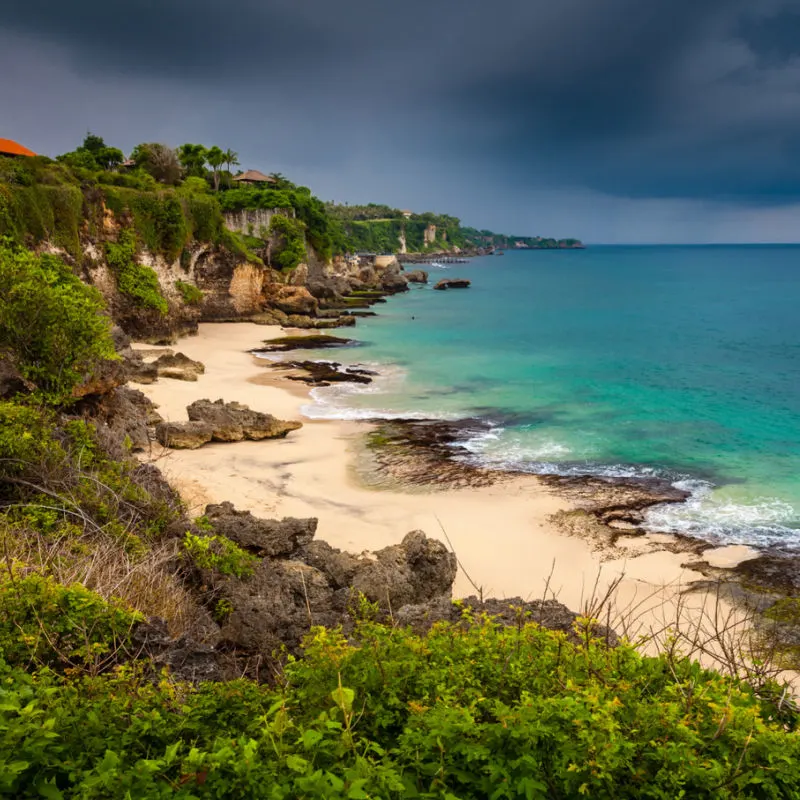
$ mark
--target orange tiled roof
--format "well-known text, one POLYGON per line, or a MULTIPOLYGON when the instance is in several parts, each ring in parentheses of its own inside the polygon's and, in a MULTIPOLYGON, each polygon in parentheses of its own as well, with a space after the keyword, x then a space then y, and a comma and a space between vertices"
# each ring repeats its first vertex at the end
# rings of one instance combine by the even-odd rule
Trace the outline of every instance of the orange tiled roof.
POLYGON ((12 155, 33 156, 37 155, 34 152, 12 140, 0 138, 0 154, 12 155))

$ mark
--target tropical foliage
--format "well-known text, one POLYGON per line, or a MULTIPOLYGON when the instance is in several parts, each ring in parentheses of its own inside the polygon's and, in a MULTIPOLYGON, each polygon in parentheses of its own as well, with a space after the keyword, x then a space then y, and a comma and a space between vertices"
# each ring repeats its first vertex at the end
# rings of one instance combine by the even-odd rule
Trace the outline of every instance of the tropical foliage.
POLYGON ((39 255, 0 241, 0 353, 10 353, 23 376, 34 383, 45 400, 58 403, 66 401, 75 387, 92 374, 101 361, 116 357, 110 334, 111 322, 104 312, 104 304, 98 291, 85 284, 55 256, 39 255))

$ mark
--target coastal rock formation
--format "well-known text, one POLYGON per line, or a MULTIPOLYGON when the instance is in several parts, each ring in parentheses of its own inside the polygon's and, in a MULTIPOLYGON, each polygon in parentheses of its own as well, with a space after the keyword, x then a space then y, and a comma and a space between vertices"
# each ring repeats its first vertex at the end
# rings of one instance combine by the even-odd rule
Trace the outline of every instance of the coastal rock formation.
POLYGON ((287 518, 280 520, 269 520, 256 517, 249 511, 237 511, 232 503, 226 501, 218 505, 206 506, 205 515, 217 533, 225 536, 243 548, 260 557, 289 557, 311 542, 316 532, 318 520, 314 518, 303 519, 287 518))
POLYGON ((285 352, 300 349, 321 349, 345 346, 353 344, 353 340, 325 334, 297 336, 288 336, 275 339, 266 340, 261 348, 253 352, 285 352))
POLYGON ((192 360, 181 352, 171 354, 164 354, 158 357, 153 363, 159 377, 169 378, 193 382, 198 380, 198 376, 205 372, 205 367, 201 362, 192 360))
POLYGON ((442 290, 464 288, 469 288, 471 284, 471 281, 464 279, 442 279, 435 284, 433 288, 436 290, 442 290))
POLYGON ((266 294, 266 298, 271 306, 289 315, 296 315, 316 316, 319 310, 319 302, 309 291, 305 286, 283 285, 272 285, 266 294))
POLYGON ((274 363, 270 365, 273 369, 288 370, 300 370, 303 374, 292 374, 286 376, 288 380, 298 381, 317 386, 326 386, 333 382, 347 382, 369 384, 377 373, 373 371, 356 367, 348 367, 342 368, 341 364, 334 362, 305 360, 307 361, 291 361, 274 363))
POLYGON ((421 283, 426 284, 428 281, 428 273, 423 270, 413 270, 405 273, 405 277, 409 283, 421 283))
POLYGON ((174 449, 196 449, 212 441, 213 431, 212 426, 204 422, 164 422, 157 425, 155 431, 156 439, 162 446, 174 449))
POLYGON ((283 438, 290 432, 303 427, 300 421, 282 421, 269 414, 252 411, 248 406, 234 402, 226 403, 221 399, 214 402, 202 398, 188 406, 187 413, 191 422, 206 424, 211 428, 213 441, 226 442, 283 438))
POLYGON ((210 603, 232 609, 220 626, 221 641, 226 649, 268 657, 277 646, 284 645, 293 653, 312 625, 352 626, 349 610, 358 591, 388 614, 410 603, 419 605, 449 599, 457 567, 455 555, 439 542, 428 538, 420 531, 409 533, 402 542, 373 553, 357 556, 339 551, 322 542, 312 540, 318 522, 314 519, 261 520, 246 512, 239 512, 229 503, 207 507, 206 516, 217 535, 223 535, 259 557, 251 576, 240 579, 213 569, 197 568, 197 579, 210 603))
MULTIPOLYGON (((409 626, 420 632, 427 632, 436 622, 446 622, 454 624, 464 624, 465 616, 476 618, 487 614, 502 625, 511 626, 532 622, 552 630, 562 631, 575 641, 580 641, 575 625, 580 616, 554 599, 529 602, 519 597, 500 599, 493 598, 482 600, 474 595, 454 603, 445 599, 430 603, 404 606, 395 613, 395 622, 401 626, 409 626)), ((593 629, 593 636, 603 639, 611 646, 615 646, 619 640, 615 632, 603 625, 596 625, 593 629)))
MULTIPOLYGON (((86 396, 75 406, 74 411, 82 416, 89 417, 97 427, 102 426, 111 434, 111 440, 120 443, 128 442, 131 452, 140 452, 146 450, 150 444, 149 427, 159 424, 163 421, 152 401, 141 392, 128 386, 121 386, 103 395, 86 396)), ((117 457, 124 458, 124 446, 120 446, 117 457)))

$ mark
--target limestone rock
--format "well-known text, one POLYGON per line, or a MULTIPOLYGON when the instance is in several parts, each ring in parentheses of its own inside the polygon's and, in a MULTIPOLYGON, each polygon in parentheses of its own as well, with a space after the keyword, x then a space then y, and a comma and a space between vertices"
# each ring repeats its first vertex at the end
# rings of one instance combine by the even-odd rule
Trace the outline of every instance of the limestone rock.
POLYGON ((297 314, 315 316, 319 308, 318 300, 313 296, 305 286, 289 285, 271 285, 267 299, 271 306, 289 315, 297 314))
POLYGON ((164 422, 157 425, 155 433, 157 441, 164 446, 175 449, 196 449, 211 441, 213 436, 213 427, 207 423, 190 421, 191 422, 164 422))
POLYGON ((205 423, 211 427, 213 440, 223 442, 232 442, 247 439, 256 441, 271 438, 283 438, 290 432, 303 427, 300 421, 283 421, 269 414, 252 411, 248 406, 234 402, 226 403, 221 399, 214 402, 206 399, 194 401, 186 410, 191 421, 205 423))
POLYGON ((182 353, 178 352, 173 354, 165 354, 156 359, 153 363, 159 377, 171 378, 179 380, 190 381, 197 381, 199 376, 205 372, 205 368, 202 363, 191 359, 182 353))
POLYGON ((224 535, 245 549, 258 555, 274 557, 291 555, 310 543, 315 535, 318 522, 317 518, 299 519, 290 517, 279 520, 269 520, 256 517, 249 511, 237 511, 229 501, 218 505, 210 505, 206 507, 205 514, 213 526, 216 533, 224 535))
POLYGON ((423 270, 414 270, 405 273, 405 277, 409 283, 422 283, 426 284, 428 281, 428 273, 423 270))
POLYGON ((435 284, 433 288, 436 290, 444 290, 456 288, 470 288, 471 282, 466 279, 442 279, 435 284))

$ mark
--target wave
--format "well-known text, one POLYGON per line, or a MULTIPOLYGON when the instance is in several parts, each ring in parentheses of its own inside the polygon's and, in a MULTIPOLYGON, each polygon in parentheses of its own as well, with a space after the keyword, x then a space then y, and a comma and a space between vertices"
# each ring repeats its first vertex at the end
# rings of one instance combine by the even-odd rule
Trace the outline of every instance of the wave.
POLYGON ((309 419, 333 419, 354 421, 376 419, 390 420, 395 419, 438 419, 445 420, 458 419, 459 415, 442 411, 418 411, 384 407, 367 403, 355 398, 384 395, 399 392, 407 377, 407 372, 399 366, 368 362, 350 365, 354 366, 365 367, 377 373, 371 384, 342 383, 311 389, 310 396, 313 402, 302 406, 301 413, 309 419))
POLYGON ((764 547, 775 546, 794 548, 800 547, 800 530, 790 526, 797 518, 797 510, 789 503, 776 497, 757 497, 747 502, 735 501, 726 496, 724 490, 719 489, 709 482, 689 479, 675 482, 675 486, 691 493, 689 498, 682 504, 656 506, 646 512, 644 525, 650 530, 658 532, 678 533, 704 539, 716 544, 741 544, 764 547))
MULTIPOLYGON (((590 476, 613 479, 662 479, 691 494, 685 502, 655 506, 645 513, 644 527, 651 531, 686 535, 706 540, 714 544, 742 544, 760 547, 778 546, 789 549, 800 549, 800 530, 791 526, 798 520, 798 511, 790 504, 775 497, 757 497, 747 501, 733 500, 714 484, 691 475, 653 466, 621 463, 603 463, 586 443, 581 446, 559 440, 550 433, 537 437, 535 429, 514 430, 499 420, 502 416, 487 413, 484 417, 487 427, 454 444, 456 459, 488 469, 573 477, 590 476)), ((402 396, 407 371, 398 365, 368 363, 362 365, 378 373, 371 384, 339 384, 311 389, 312 402, 302 407, 302 414, 312 419, 367 420, 374 419, 462 420, 466 414, 449 411, 423 411, 400 407, 388 407, 378 399, 387 399, 389 395, 402 396)))
POLYGON ((499 426, 474 436, 461 445, 469 452, 462 459, 484 468, 544 475, 557 475, 574 477, 591 476, 615 479, 638 479, 657 478, 669 481, 674 487, 690 493, 684 503, 657 505, 645 513, 644 527, 651 531, 686 535, 706 540, 716 544, 742 544, 765 547, 800 548, 800 530, 791 527, 798 517, 797 511, 790 503, 775 497, 758 497, 748 501, 733 501, 711 482, 669 470, 651 466, 604 463, 574 459, 575 454, 569 446, 552 438, 523 442, 517 437, 504 436, 505 429, 499 426))

